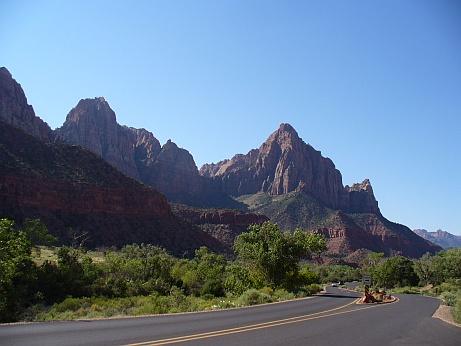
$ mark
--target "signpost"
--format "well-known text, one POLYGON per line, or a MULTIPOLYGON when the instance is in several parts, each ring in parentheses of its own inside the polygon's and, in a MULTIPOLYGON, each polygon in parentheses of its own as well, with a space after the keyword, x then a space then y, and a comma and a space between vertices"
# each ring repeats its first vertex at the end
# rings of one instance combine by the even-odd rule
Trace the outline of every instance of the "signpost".
POLYGON ((362 279, 362 283, 367 286, 371 286, 372 282, 371 277, 367 275, 368 276, 363 276, 362 279))

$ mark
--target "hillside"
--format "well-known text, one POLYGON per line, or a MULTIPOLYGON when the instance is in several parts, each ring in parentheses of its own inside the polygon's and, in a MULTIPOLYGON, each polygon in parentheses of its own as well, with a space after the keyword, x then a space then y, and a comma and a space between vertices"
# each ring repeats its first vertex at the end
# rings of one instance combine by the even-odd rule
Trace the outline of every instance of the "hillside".
POLYGON ((347 213, 343 211, 329 208, 309 194, 302 192, 292 192, 288 194, 273 196, 263 193, 238 197, 239 201, 248 205, 250 211, 266 215, 283 229, 288 230, 299 228, 312 232, 323 234, 328 240, 328 257, 355 262, 356 260, 347 257, 353 257, 354 252, 364 249, 377 252, 382 252, 388 255, 400 254, 411 257, 419 257, 427 252, 435 253, 440 248, 414 234, 408 227, 391 222, 379 214, 367 213, 347 213))

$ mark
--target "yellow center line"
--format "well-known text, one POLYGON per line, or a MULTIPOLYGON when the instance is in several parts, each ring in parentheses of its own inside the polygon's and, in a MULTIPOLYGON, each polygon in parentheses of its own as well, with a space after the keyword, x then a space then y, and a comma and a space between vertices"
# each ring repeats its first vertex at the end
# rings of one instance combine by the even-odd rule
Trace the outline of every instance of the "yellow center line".
POLYGON ((356 303, 359 300, 357 299, 349 303, 335 308, 310 314, 297 316, 293 317, 261 323, 226 329, 202 333, 188 335, 176 337, 129 344, 124 346, 162 345, 176 343, 212 337, 243 332, 286 324, 300 322, 323 317, 332 316, 365 309, 375 307, 377 306, 368 306, 366 307, 344 312, 339 312, 327 315, 317 316, 318 315, 329 313, 339 310, 356 303))

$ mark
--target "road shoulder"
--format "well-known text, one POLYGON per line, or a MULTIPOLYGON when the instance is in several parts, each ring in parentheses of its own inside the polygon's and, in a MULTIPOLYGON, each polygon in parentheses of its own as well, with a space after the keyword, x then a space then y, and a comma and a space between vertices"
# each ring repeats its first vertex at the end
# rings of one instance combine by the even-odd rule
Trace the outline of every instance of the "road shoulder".
POLYGON ((438 308, 434 313, 432 317, 435 318, 439 319, 447 323, 459 327, 457 328, 461 328, 461 324, 455 322, 451 311, 452 307, 442 304, 440 304, 438 308))

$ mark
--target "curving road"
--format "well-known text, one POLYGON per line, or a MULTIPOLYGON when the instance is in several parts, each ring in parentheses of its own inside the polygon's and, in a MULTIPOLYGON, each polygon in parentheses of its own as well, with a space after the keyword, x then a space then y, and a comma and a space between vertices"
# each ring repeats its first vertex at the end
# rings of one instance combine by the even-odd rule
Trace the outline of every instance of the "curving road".
POLYGON ((439 304, 438 300, 426 297, 400 294, 398 303, 365 306, 354 304, 357 294, 334 288, 329 288, 327 294, 295 301, 238 309, 201 313, 177 314, 149 317, 83 321, 0 325, 0 345, 166 345, 174 344, 189 345, 355 345, 461 345, 461 329, 450 325, 431 317, 439 304))

